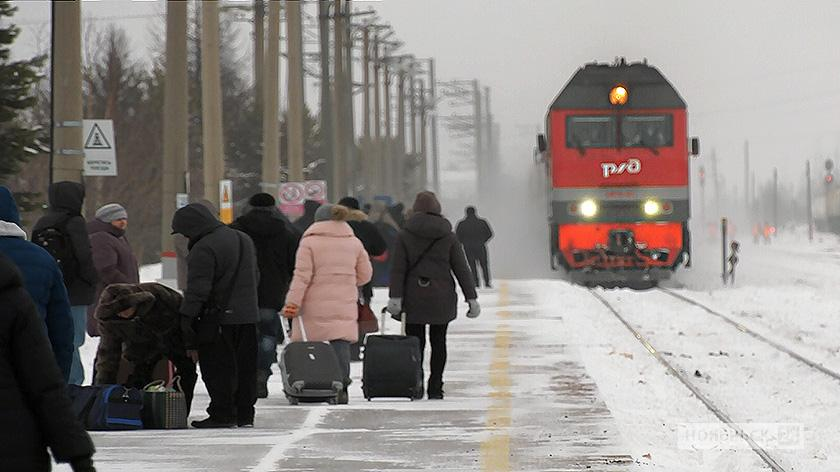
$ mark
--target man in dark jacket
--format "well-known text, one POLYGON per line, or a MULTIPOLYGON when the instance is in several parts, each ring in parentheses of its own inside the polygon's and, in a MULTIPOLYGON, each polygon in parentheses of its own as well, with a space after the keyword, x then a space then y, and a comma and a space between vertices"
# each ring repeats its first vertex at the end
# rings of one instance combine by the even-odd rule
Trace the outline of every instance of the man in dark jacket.
POLYGON ((314 223, 315 213, 321 205, 320 202, 312 200, 306 200, 304 203, 304 214, 294 222, 294 226, 301 235, 314 223))
POLYGON ((191 423, 196 428, 223 428, 253 426, 256 397, 256 376, 258 304, 258 275, 254 244, 246 234, 223 225, 204 205, 190 204, 176 211, 172 224, 173 232, 186 236, 189 240, 187 284, 180 312, 190 320, 195 320, 195 333, 190 333, 191 327, 187 322, 181 331, 186 334, 185 343, 190 355, 200 358, 202 376, 211 399, 208 409, 209 418, 191 423))
POLYGON ((280 318, 278 312, 283 308, 287 291, 293 275, 298 242, 277 209, 275 199, 267 193, 257 193, 249 199, 250 211, 236 220, 231 227, 248 235, 255 245, 260 276, 258 290, 258 302, 260 318, 257 328, 259 339, 257 382, 257 398, 268 398, 267 382, 271 374, 271 365, 277 362, 276 352, 278 340, 282 342, 284 336, 280 318))
POLYGON ((487 243, 493 236, 492 230, 486 220, 478 217, 474 207, 470 206, 466 208, 466 215, 465 219, 458 223, 456 231, 459 240, 464 248, 469 265, 474 277, 476 287, 479 287, 478 263, 481 266, 485 287, 491 288, 490 270, 488 264, 488 258, 487 243))
POLYGON ((49 229, 54 229, 60 232, 68 245, 69 260, 60 260, 60 265, 69 297, 74 325, 74 343, 77 347, 74 352, 69 383, 80 385, 84 379, 84 374, 78 354, 78 348, 84 340, 87 317, 87 307, 95 301, 95 289, 98 276, 94 266, 86 224, 82 212, 85 191, 82 184, 74 182, 58 182, 50 185, 48 197, 50 207, 45 215, 37 221, 33 229, 32 240, 39 241, 41 235, 49 229))
POLYGON ((94 299, 94 303, 89 306, 87 313, 87 331, 92 336, 100 336, 98 324, 94 316, 102 291, 111 284, 134 284, 139 283, 139 267, 125 234, 128 223, 128 214, 124 207, 114 202, 103 206, 96 211, 94 219, 88 223, 87 227, 91 244, 93 259, 99 278, 94 299))
POLYGON ((62 275, 57 263, 46 250, 26 240, 26 233, 21 229, 19 212, 12 194, 6 187, 0 186, 0 253, 5 254, 22 272, 26 289, 35 303, 42 322, 46 327, 46 331, 54 354, 65 381, 69 381, 71 368, 74 361, 74 327, 69 300, 62 275))
POLYGON ((390 298, 387 309, 395 317, 405 312, 407 321, 406 334, 419 338, 422 353, 426 343, 426 325, 429 325, 429 340, 431 345, 430 374, 427 391, 429 399, 443 399, 443 373, 447 357, 446 336, 448 324, 456 318, 458 299, 453 272, 469 305, 468 317, 473 318, 481 314, 472 275, 467 264, 463 249, 452 230, 451 223, 441 215, 441 206, 433 192, 420 192, 413 206, 413 213, 400 233, 396 246, 390 280, 390 298))
POLYGON ((57 463, 70 463, 74 472, 95 472, 92 460, 94 446, 89 436, 74 414, 65 385, 34 305, 24 289, 22 279, 15 265, 0 253, 0 348, 0 416, 3 425, 0 429, 0 470, 11 471, 45 472, 51 470, 51 461, 47 451, 48 447, 57 463))
POLYGON ((181 329, 180 307, 184 298, 177 292, 158 283, 114 284, 108 286, 103 293, 95 315, 100 328, 100 338, 96 359, 96 385, 118 384, 118 374, 122 357, 133 364, 134 370, 125 385, 139 389, 157 379, 153 378, 153 370, 158 361, 165 358, 172 362, 186 398, 187 407, 190 407, 197 378, 195 363, 188 357, 181 329))

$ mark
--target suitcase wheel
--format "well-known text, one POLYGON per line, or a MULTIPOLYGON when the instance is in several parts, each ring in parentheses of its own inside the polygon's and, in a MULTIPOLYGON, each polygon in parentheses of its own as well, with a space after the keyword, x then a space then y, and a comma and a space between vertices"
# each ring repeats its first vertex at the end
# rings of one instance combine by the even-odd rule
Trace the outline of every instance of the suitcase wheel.
POLYGON ((289 404, 293 406, 299 405, 299 401, 297 398, 293 397, 287 397, 289 404))

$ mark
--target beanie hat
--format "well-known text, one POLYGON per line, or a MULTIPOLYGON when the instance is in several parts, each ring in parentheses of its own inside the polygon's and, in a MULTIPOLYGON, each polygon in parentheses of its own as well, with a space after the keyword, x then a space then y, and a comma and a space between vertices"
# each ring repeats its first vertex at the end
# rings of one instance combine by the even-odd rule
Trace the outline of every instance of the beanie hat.
POLYGON ((339 200, 338 204, 346 207, 353 210, 360 210, 360 205, 359 200, 353 197, 348 196, 339 200))
POLYGON ((95 218, 103 222, 108 223, 119 220, 128 218, 127 212, 124 207, 116 203, 110 203, 99 208, 95 213, 95 218))
POLYGON ((435 194, 430 191, 424 191, 417 194, 413 207, 413 211, 416 213, 430 213, 439 215, 443 212, 441 206, 435 194))
POLYGON ((315 214, 315 222, 334 221, 345 221, 351 211, 346 207, 341 205, 325 204, 319 207, 315 214))
POLYGON ((249 198, 249 205, 253 207, 272 207, 276 206, 276 201, 274 197, 267 193, 258 193, 249 198))
POLYGON ((471 216, 477 215, 476 214, 476 208, 472 206, 468 206, 467 208, 466 206, 466 215, 471 216))

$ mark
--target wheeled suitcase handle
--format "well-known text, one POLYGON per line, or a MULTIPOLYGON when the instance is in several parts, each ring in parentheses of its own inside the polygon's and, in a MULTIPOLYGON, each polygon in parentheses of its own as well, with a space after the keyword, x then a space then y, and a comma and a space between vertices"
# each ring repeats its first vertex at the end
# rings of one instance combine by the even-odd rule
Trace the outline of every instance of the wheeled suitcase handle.
POLYGON ((299 315, 294 318, 299 320, 299 323, 301 331, 302 339, 303 342, 308 342, 308 338, 306 332, 304 324, 302 320, 302 315, 299 315))
MULTIPOLYGON (((388 314, 387 307, 381 310, 381 314, 380 333, 385 335, 385 322, 388 317, 387 314, 388 314)), ((407 316, 404 310, 401 314, 401 335, 404 336, 406 335, 407 316)))

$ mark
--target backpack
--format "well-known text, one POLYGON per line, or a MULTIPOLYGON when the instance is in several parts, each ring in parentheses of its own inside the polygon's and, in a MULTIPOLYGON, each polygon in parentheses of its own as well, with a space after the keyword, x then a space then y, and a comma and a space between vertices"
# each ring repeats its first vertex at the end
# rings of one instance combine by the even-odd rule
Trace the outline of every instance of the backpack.
POLYGON ((66 230, 66 221, 53 227, 49 227, 41 229, 33 233, 32 238, 32 242, 43 248, 55 259, 59 266, 64 277, 65 285, 69 284, 78 271, 78 262, 75 255, 72 240, 66 230))

